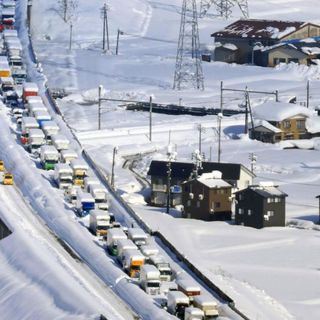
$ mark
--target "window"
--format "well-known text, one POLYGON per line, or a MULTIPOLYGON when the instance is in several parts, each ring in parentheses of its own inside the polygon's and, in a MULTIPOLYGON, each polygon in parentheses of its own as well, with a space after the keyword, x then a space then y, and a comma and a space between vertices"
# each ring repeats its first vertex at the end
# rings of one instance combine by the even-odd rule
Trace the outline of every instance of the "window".
POLYGON ((275 203, 277 203, 281 202, 281 198, 279 197, 275 197, 274 200, 275 203))
POLYGON ((221 203, 219 202, 215 202, 215 209, 221 208, 221 203))
POLYGON ((299 63, 299 59, 295 58, 289 58, 288 60, 289 64, 291 62, 295 63, 299 63))
POLYGON ((273 217, 274 215, 274 211, 267 211, 268 218, 269 217, 273 217))
POLYGON ((248 216, 251 216, 252 212, 252 210, 250 209, 248 209, 248 216))
POLYGON ((197 208, 200 208, 200 201, 197 201, 197 208))
POLYGON ((187 202, 187 206, 190 207, 191 205, 191 200, 188 200, 187 202))
POLYGON ((276 65, 277 65, 281 63, 286 63, 286 59, 284 58, 274 58, 273 60, 273 64, 276 65))
POLYGON ((283 126, 285 129, 289 129, 291 126, 291 124, 289 120, 285 120, 284 122, 283 120, 283 126))
POLYGON ((268 197, 267 199, 267 203, 273 203, 274 202, 274 198, 268 197))
POLYGON ((239 201, 243 200, 243 195, 242 194, 238 194, 238 200, 241 200, 239 201))
POLYGON ((238 208, 238 214, 241 215, 245 212, 244 211, 242 208, 238 208))
POLYGON ((296 123, 297 129, 305 129, 305 121, 303 120, 297 120, 296 123))

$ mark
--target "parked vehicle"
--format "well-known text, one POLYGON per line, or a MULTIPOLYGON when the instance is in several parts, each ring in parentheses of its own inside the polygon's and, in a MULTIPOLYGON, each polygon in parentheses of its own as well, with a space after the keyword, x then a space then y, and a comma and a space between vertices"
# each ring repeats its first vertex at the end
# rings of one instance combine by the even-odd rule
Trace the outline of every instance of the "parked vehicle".
POLYGON ((51 140, 53 145, 55 146, 58 151, 65 150, 67 150, 69 146, 70 142, 66 137, 62 134, 57 133, 57 134, 51 136, 51 140))
POLYGON ((13 175, 10 173, 5 173, 3 177, 3 184, 6 185, 13 185, 14 183, 13 175))
POLYGON ((160 293, 160 284, 161 286, 160 277, 160 273, 158 269, 155 266, 146 264, 140 267, 140 285, 143 290, 148 294, 153 295, 159 295, 160 293))
POLYGON ((2 77, 0 78, 1 88, 1 92, 4 93, 10 91, 14 91, 14 81, 12 77, 10 76, 6 77, 2 77))
POLYGON ((25 69, 23 68, 18 68, 14 67, 13 69, 12 67, 12 76, 14 80, 15 84, 20 85, 21 85, 25 82, 26 82, 27 77, 27 73, 25 69))
POLYGON ((138 249, 124 249, 122 255, 122 265, 125 272, 132 278, 138 278, 140 274, 140 270, 143 265, 144 265, 145 259, 144 257, 138 249))
POLYGON ((183 319, 184 318, 185 310, 190 305, 190 301, 188 297, 183 292, 179 291, 169 291, 167 297, 167 311, 171 314, 179 318, 179 319, 183 319))
POLYGON ((204 295, 200 294, 202 295, 195 296, 194 299, 193 303, 194 307, 196 307, 200 309, 204 312, 204 319, 206 320, 213 319, 219 316, 218 305, 210 296, 204 295))
POLYGON ((19 99, 17 94, 15 90, 11 91, 7 91, 3 93, 3 100, 5 104, 9 107, 13 108, 17 107, 21 107, 22 106, 19 102, 19 99))
POLYGON ((70 164, 71 161, 78 158, 78 157, 77 153, 73 150, 72 149, 68 149, 66 150, 61 150, 60 153, 60 160, 63 164, 64 163, 70 164))
POLYGON ((157 247, 156 246, 151 244, 146 244, 148 245, 144 245, 140 246, 140 250, 144 255, 146 259, 146 263, 150 263, 150 258, 151 256, 155 256, 159 254, 159 251, 157 247))
POLYGON ((84 178, 84 189, 86 192, 90 192, 89 186, 90 187, 92 185, 99 185, 100 183, 96 178, 90 177, 88 176, 84 178))
POLYGON ((204 312, 201 310, 197 308, 193 307, 187 307, 185 310, 184 320, 203 320, 204 318, 204 312))
POLYGON ((26 101, 27 97, 32 96, 38 96, 38 92, 39 90, 37 84, 30 82, 25 82, 23 85, 23 97, 24 101, 26 101))
POLYGON ((146 245, 147 244, 148 236, 141 228, 128 228, 128 238, 132 240, 138 247, 142 245, 146 245))
POLYGON ((109 214, 105 211, 95 209, 90 211, 89 228, 94 235, 103 237, 106 236, 111 226, 110 222, 110 218, 109 214))
POLYGON ((170 265, 168 261, 166 260, 164 256, 160 255, 151 255, 149 258, 149 263, 154 265, 155 266, 156 266, 160 273, 160 277, 161 281, 168 281, 168 282, 172 280, 172 270, 170 265))
POLYGON ((65 190, 65 195, 67 199, 71 204, 75 206, 77 202, 77 194, 78 190, 81 190, 81 186, 76 186, 72 185, 72 186, 65 190))
POLYGON ((52 136, 57 134, 58 133, 60 129, 58 125, 57 125, 55 121, 47 121, 42 124, 42 129, 45 135, 46 140, 47 144, 52 144, 52 140, 51 138, 52 136))
POLYGON ((193 302, 194 297, 201 294, 201 289, 194 281, 186 279, 178 279, 177 282, 178 289, 188 296, 191 302, 193 302))
POLYGON ((85 192, 84 192, 80 189, 78 189, 77 192, 76 211, 81 217, 85 216, 90 213, 90 211, 95 209, 95 202, 93 198, 89 193, 85 192))
POLYGON ((8 62, 1 62, 0 65, 0 77, 10 77, 11 75, 11 70, 9 65, 8 62))
POLYGON ((96 206, 101 210, 108 210, 108 209, 107 190, 99 183, 98 185, 95 184, 91 184, 89 187, 90 193, 93 197, 95 200, 96 206))
POLYGON ((27 96, 24 102, 25 102, 26 109, 27 109, 29 113, 31 111, 29 111, 30 109, 30 104, 35 103, 43 103, 42 98, 39 96, 27 96))
POLYGON ((27 117, 23 116, 22 118, 21 127, 21 137, 20 139, 22 144, 25 145, 28 143, 29 137, 29 133, 30 129, 35 129, 39 128, 39 124, 38 123, 34 117, 27 117))
POLYGON ((123 255, 124 250, 131 249, 138 249, 136 245, 132 242, 132 240, 125 238, 127 239, 119 239, 117 243, 117 252, 118 260, 122 265, 123 255))
POLYGON ((69 165, 67 164, 57 163, 55 166, 54 178, 59 188, 60 189, 64 189, 66 190, 72 186, 73 178, 73 171, 69 165))
POLYGON ((4 165, 4 161, 2 160, 0 160, 0 170, 2 173, 5 169, 4 165))
POLYGON ((53 170, 56 164, 58 163, 59 159, 59 154, 57 150, 54 146, 48 145, 42 145, 40 148, 40 160, 42 165, 45 170, 53 170))
POLYGON ((40 151, 40 147, 45 144, 45 137, 43 131, 40 129, 30 129, 29 132, 28 143, 27 147, 28 147, 29 152, 37 155, 40 151))
POLYGON ((80 159, 73 159, 75 160, 71 160, 70 165, 73 170, 73 184, 79 186, 83 186, 84 182, 84 178, 87 176, 89 168, 86 162, 80 159))
POLYGON ((45 110, 38 110, 34 112, 34 116, 35 118, 38 122, 40 127, 45 123, 43 122, 51 121, 52 119, 51 115, 45 110))
POLYGON ((47 109, 45 105, 44 105, 42 101, 34 101, 30 100, 32 101, 28 102, 28 112, 29 116, 31 116, 35 117, 35 112, 38 111, 47 111, 47 109))
POLYGON ((114 256, 118 255, 118 241, 121 240, 126 240, 127 238, 126 234, 124 233, 122 229, 118 228, 114 229, 110 229, 107 234, 107 244, 106 242, 107 249, 110 254, 114 256))

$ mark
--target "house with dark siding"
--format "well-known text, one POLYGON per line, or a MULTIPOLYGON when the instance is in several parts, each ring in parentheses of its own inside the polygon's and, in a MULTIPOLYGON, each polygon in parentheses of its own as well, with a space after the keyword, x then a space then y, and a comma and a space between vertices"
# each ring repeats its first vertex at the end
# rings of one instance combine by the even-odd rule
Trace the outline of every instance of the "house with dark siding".
POLYGON ((277 226, 281 227, 285 227, 285 214, 286 216, 285 201, 287 196, 288 195, 281 191, 273 183, 267 182, 269 183, 261 183, 258 185, 252 185, 245 189, 235 193, 236 206, 235 207, 235 224, 256 228, 258 229, 266 227, 273 227, 277 226))

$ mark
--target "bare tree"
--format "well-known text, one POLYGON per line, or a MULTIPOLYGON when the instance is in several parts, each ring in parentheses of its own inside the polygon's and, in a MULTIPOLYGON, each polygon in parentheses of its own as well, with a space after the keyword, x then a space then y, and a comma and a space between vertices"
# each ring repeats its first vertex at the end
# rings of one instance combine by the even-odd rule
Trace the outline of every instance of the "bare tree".
POLYGON ((58 0, 58 7, 59 5, 58 11, 61 16, 66 23, 71 21, 75 19, 78 6, 78 0, 58 0))

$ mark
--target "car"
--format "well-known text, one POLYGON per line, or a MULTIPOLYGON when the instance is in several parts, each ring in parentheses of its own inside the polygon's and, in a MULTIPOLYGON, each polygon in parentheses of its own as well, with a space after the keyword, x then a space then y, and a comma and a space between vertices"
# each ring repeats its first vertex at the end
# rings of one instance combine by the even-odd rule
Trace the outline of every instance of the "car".
POLYGON ((5 173, 3 179, 3 184, 6 185, 13 185, 14 181, 13 176, 11 173, 5 173))

